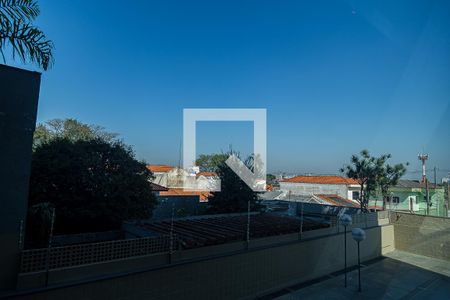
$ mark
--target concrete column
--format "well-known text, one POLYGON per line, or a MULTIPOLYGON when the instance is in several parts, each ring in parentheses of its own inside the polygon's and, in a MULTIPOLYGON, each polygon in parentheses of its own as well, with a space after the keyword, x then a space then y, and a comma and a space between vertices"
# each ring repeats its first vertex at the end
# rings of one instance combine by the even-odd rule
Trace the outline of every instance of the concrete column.
POLYGON ((40 82, 40 73, 28 71, 3 65, 0 64, 0 241, 1 245, 0 258, 0 291, 15 289, 20 260, 19 238, 21 221, 25 221, 27 206, 33 133, 35 128, 40 82))

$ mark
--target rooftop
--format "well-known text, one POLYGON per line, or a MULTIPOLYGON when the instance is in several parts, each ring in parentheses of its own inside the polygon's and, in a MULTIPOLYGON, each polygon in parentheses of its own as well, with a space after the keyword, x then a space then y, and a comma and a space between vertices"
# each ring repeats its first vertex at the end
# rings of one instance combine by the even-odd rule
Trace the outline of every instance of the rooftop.
MULTIPOLYGON (((426 188, 426 184, 423 182, 416 180, 399 180, 398 184, 394 187, 401 188, 426 188)), ((429 182, 428 183, 428 187, 431 188, 435 188, 435 186, 433 183, 429 182)), ((437 188, 439 188, 439 185, 437 185, 437 188)))
POLYGON ((152 191, 157 191, 161 192, 164 191, 168 191, 168 188, 162 186, 154 183, 150 182, 150 184, 152 191))
POLYGON ((208 199, 208 198, 212 196, 210 192, 209 191, 205 191, 189 190, 181 188, 169 188, 164 191, 160 191, 160 196, 199 196, 200 201, 204 201, 208 199))
MULTIPOLYGON (((178 219, 174 220, 174 232, 181 241, 182 247, 185 249, 195 248, 204 246, 221 244, 229 242, 245 240, 247 229, 247 214, 240 214, 238 215, 223 215, 204 217, 194 217, 178 219)), ((300 219, 291 217, 284 217, 268 214, 252 214, 250 221, 250 228, 251 238, 258 238, 299 232, 300 224, 300 219)), ((171 220, 162 221, 137 225, 144 229, 157 234, 170 234, 171 220)), ((304 220, 303 227, 304 231, 328 227, 329 225, 317 223, 312 221, 304 220)))
POLYGON ((396 250, 387 254, 382 258, 363 265, 361 271, 362 292, 358 293, 358 271, 354 267, 348 274, 348 287, 344 289, 344 274, 340 272, 331 275, 311 282, 293 286, 264 297, 264 299, 276 299, 280 300, 295 299, 363 299, 367 300, 376 299, 447 299, 450 292, 450 262, 396 250))
POLYGON ((200 172, 196 174, 197 177, 201 176, 208 177, 217 177, 218 175, 217 173, 213 172, 200 172))
POLYGON ((337 184, 352 185, 359 184, 356 180, 349 178, 341 176, 296 176, 291 178, 282 180, 280 182, 306 183, 319 184, 337 184))
POLYGON ((162 165, 147 165, 147 169, 154 173, 164 173, 168 172, 174 168, 173 166, 161 164, 162 165))
POLYGON ((360 206, 357 202, 347 199, 346 199, 335 194, 314 194, 314 196, 319 198, 330 204, 330 205, 348 207, 352 207, 359 208, 360 206))

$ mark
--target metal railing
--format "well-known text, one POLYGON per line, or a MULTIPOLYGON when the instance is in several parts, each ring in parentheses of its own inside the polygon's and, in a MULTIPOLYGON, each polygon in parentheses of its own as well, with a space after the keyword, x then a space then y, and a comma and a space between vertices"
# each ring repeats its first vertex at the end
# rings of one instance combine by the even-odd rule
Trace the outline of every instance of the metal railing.
POLYGON ((53 269, 104 262, 132 257, 158 253, 170 253, 179 248, 179 241, 177 236, 173 236, 172 243, 169 235, 164 236, 140 238, 139 239, 121 240, 57 247, 23 250, 21 256, 21 263, 20 272, 23 273, 43 271, 53 269))

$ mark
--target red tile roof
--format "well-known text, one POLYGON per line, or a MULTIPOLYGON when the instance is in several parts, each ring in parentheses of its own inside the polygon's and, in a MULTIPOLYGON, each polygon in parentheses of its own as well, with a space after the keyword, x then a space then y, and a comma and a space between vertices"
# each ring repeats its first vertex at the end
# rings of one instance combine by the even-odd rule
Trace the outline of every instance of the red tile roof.
POLYGON ((210 192, 206 191, 195 191, 187 190, 180 188, 170 188, 166 191, 164 191, 160 192, 160 196, 199 196, 200 201, 205 201, 210 197, 213 195, 210 192))
POLYGON ((350 178, 339 176, 298 176, 287 179, 281 180, 281 182, 305 183, 322 184, 343 184, 348 185, 353 184, 357 184, 359 183, 355 180, 350 178))
POLYGON ((354 201, 347 199, 346 199, 335 194, 315 194, 315 196, 331 204, 332 205, 337 206, 352 207, 359 208, 360 206, 359 204, 354 201))
POLYGON ((145 166, 152 172, 155 173, 164 173, 168 172, 174 168, 174 167, 167 165, 149 165, 145 166))
POLYGON ((201 176, 210 177, 216 177, 218 176, 217 173, 213 172, 200 172, 196 174, 197 177, 201 176))

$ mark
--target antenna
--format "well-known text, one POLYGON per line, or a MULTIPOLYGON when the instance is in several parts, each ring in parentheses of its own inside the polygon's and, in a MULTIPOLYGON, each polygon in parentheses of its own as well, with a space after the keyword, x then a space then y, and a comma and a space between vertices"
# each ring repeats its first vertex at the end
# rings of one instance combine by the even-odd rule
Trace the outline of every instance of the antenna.
POLYGON ((422 160, 422 182, 426 182, 427 181, 426 174, 426 162, 428 159, 428 154, 418 154, 418 158, 421 162, 422 160))

